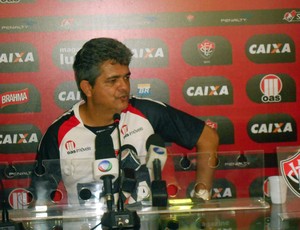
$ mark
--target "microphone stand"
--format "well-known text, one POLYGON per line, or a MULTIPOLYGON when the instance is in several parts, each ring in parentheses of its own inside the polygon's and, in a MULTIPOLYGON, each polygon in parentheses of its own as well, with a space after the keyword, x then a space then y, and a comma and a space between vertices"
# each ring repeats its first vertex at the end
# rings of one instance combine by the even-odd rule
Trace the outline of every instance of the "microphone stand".
POLYGON ((122 174, 121 167, 121 155, 120 151, 121 147, 120 132, 119 128, 120 114, 114 114, 113 119, 114 119, 114 123, 117 129, 118 137, 119 150, 118 154, 119 168, 119 196, 117 204, 117 210, 109 210, 103 214, 101 221, 102 229, 106 230, 107 229, 111 230, 112 229, 133 229, 137 230, 140 229, 140 219, 136 212, 137 211, 131 211, 127 209, 124 208, 124 203, 122 197, 122 193, 121 172, 122 174))

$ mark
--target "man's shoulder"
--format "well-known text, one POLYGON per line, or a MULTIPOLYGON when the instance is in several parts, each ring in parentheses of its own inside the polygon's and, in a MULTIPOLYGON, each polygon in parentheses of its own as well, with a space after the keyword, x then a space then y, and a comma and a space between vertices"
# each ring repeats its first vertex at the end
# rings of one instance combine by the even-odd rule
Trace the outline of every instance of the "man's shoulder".
POLYGON ((53 123, 49 126, 48 130, 51 130, 52 132, 56 130, 57 131, 64 125, 69 124, 67 125, 72 125, 76 126, 78 123, 78 122, 75 118, 74 112, 71 108, 70 110, 66 111, 60 116, 52 122, 53 123))
POLYGON ((132 97, 130 100, 130 104, 134 107, 138 108, 142 107, 149 108, 149 106, 152 107, 166 107, 166 104, 160 101, 151 99, 152 98, 146 98, 132 97))

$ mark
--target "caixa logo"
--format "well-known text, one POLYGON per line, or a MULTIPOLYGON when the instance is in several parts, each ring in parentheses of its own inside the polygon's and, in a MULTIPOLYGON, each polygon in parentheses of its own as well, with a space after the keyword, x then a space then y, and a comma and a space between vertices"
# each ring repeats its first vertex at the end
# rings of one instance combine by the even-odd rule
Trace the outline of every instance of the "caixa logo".
POLYGON ((132 63, 131 61, 131 66, 135 68, 151 68, 164 67, 168 66, 169 62, 169 54, 167 45, 162 40, 158 39, 128 39, 124 41, 124 42, 131 50, 133 54, 132 63))
POLYGON ((0 3, 5 4, 14 3, 18 3, 22 0, 0 0, 0 3))
POLYGON ((248 40, 246 44, 246 54, 249 60, 255 63, 286 63, 295 62, 295 46, 294 42, 288 35, 282 34, 261 34, 259 35, 255 35, 248 40))
POLYGON ((75 103, 80 101, 81 100, 81 96, 79 91, 74 81, 66 81, 68 82, 64 82, 58 86, 55 90, 55 102, 60 108, 65 109, 70 109, 75 103))
POLYGON ((36 48, 31 45, 32 44, 26 43, 1 43, 0 46, 0 72, 36 72, 38 71, 39 63, 36 48))
POLYGON ((186 81, 183 87, 183 93, 185 100, 189 103, 193 105, 218 105, 233 104, 233 89, 230 81, 224 77, 220 77, 216 76, 217 77, 192 77, 186 81))
POLYGON ((33 125, 29 124, 19 124, 17 125, 1 125, 0 128, 0 153, 31 153, 36 152, 37 147, 38 143, 41 138, 41 133, 39 129, 33 125))
POLYGON ((288 142, 297 141, 297 128, 295 120, 291 116, 287 114, 260 114, 255 116, 248 122, 247 129, 248 134, 250 138, 254 141, 258 143, 283 142, 288 142))

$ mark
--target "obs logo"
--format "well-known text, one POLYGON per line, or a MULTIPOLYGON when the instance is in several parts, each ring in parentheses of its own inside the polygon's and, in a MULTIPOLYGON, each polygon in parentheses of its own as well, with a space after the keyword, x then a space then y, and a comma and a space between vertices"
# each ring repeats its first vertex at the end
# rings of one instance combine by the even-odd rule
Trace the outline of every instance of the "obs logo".
POLYGON ((291 116, 287 114, 260 114, 262 115, 257 115, 250 120, 247 126, 248 136, 254 141, 258 143, 281 142, 288 142, 297 141, 297 129, 295 120, 291 116))
POLYGON ((260 74, 262 75, 257 75, 248 81, 246 88, 247 94, 250 99, 254 102, 259 103, 269 103, 290 102, 296 102, 296 86, 295 81, 291 77, 286 74, 266 74, 268 75, 260 74))
POLYGON ((255 63, 261 64, 262 63, 286 63, 295 62, 295 45, 293 40, 288 36, 284 34, 264 34, 262 35, 256 35, 249 39, 246 45, 246 54, 249 60, 255 63))

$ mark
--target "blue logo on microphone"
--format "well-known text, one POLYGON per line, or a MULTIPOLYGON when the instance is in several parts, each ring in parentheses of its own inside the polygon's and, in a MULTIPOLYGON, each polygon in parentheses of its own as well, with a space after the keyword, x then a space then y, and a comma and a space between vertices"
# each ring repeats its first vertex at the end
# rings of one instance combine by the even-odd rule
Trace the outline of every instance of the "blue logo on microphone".
POLYGON ((158 147, 154 147, 153 149, 155 153, 160 154, 158 155, 163 155, 165 151, 164 150, 163 148, 158 147))
POLYGON ((98 165, 98 167, 99 171, 103 172, 107 172, 111 170, 112 169, 112 165, 110 161, 106 160, 101 161, 98 165))

